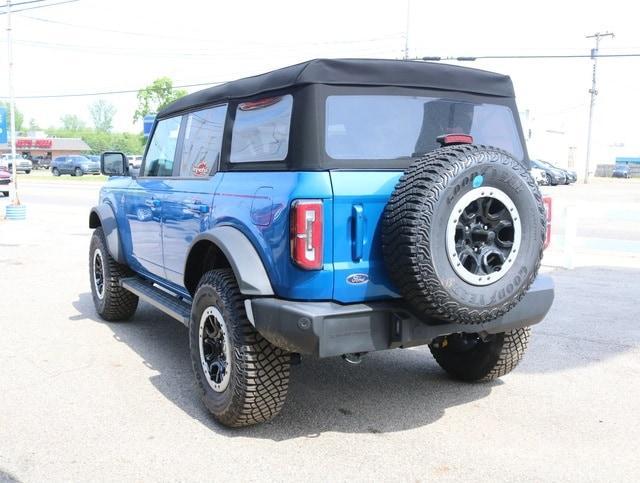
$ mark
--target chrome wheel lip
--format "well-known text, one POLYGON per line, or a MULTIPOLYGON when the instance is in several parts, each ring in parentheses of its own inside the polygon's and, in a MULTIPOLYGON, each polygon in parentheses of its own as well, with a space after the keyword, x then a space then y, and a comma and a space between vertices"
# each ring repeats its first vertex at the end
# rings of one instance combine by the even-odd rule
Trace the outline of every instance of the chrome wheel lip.
POLYGON ((92 275, 95 291, 97 296, 101 301, 104 297, 105 284, 104 263, 104 257, 100 248, 96 248, 93 253, 92 262, 92 275))
POLYGON ((223 392, 227 388, 230 381, 232 359, 231 358, 231 350, 227 325, 219 309, 213 306, 209 306, 203 312, 200 318, 198 340, 199 338, 199 348, 200 362, 207 382, 212 389, 217 392, 223 392), (223 350, 226 361, 226 366, 224 375, 219 383, 215 381, 211 378, 210 370, 205 358, 204 345, 204 331, 205 325, 209 317, 213 317, 217 324, 222 334, 223 344, 223 350))
POLYGON ((445 238, 447 256, 453 269, 458 276, 470 284, 478 286, 485 286, 495 283, 506 275, 515 262, 520 249, 522 232, 520 215, 515 205, 509 196, 501 190, 493 187, 486 186, 473 189, 468 192, 459 199, 454 206, 448 220, 445 238), (514 231, 514 237, 512 246, 500 270, 491 274, 475 274, 469 271, 459 262, 456 247, 455 236, 459 216, 471 203, 481 198, 493 198, 501 202, 509 212, 514 231))

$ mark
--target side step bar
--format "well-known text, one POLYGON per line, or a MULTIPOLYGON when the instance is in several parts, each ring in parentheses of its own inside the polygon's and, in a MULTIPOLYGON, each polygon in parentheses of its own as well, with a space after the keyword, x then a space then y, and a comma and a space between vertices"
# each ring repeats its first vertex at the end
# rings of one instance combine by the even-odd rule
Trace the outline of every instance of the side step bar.
POLYGON ((175 296, 155 286, 150 282, 141 279, 137 277, 124 278, 120 280, 120 285, 127 290, 133 293, 143 300, 147 302, 182 323, 188 327, 190 319, 191 309, 191 305, 175 296))

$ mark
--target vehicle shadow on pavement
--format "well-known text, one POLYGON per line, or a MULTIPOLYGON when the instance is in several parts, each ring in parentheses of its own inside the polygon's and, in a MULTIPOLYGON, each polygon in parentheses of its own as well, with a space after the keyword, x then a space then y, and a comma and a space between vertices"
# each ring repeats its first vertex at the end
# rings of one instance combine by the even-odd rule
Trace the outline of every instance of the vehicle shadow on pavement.
POLYGON ((518 370, 527 373, 542 373, 559 371, 598 363, 640 346, 640 326, 637 322, 637 294, 640 289, 640 270, 629 268, 597 267, 583 267, 570 270, 556 270, 551 274, 556 285, 554 302, 550 311, 544 320, 533 328, 528 352, 518 370))
POLYGON ((447 409, 482 399, 491 393, 492 388, 503 383, 499 381, 487 384, 468 384, 451 381, 437 365, 426 348, 387 351, 366 355, 360 365, 349 365, 340 358, 323 359, 303 358, 302 363, 292 367, 288 398, 283 411, 272 422, 248 428, 231 430, 219 425, 211 416, 200 401, 200 395, 193 376, 189 354, 187 328, 145 303, 141 303, 133 319, 124 323, 111 323, 100 320, 95 313, 90 293, 82 293, 73 305, 81 313, 76 317, 103 324, 112 330, 115 338, 130 347, 143 359, 146 366, 159 373, 149 380, 159 392, 190 416, 218 433, 233 437, 255 437, 279 441, 301 437, 315 437, 324 432, 368 433, 375 434, 407 430, 427 425, 441 418, 447 409))

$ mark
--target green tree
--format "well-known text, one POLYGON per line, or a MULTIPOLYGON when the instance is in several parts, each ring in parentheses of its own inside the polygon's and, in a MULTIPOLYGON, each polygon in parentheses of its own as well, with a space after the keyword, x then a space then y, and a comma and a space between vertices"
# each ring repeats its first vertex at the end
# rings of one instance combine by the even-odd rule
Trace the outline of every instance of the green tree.
POLYGON ((63 128, 51 128, 47 129, 47 134, 51 136, 62 137, 73 137, 83 139, 89 146, 92 154, 99 154, 106 151, 120 151, 133 154, 138 154, 143 152, 145 144, 144 136, 140 134, 124 133, 109 133, 89 128, 85 128, 80 130, 71 130, 63 128))
MULTIPOLYGON (((23 128, 24 116, 16 107, 15 112, 15 128, 17 132, 22 130, 23 128)), ((10 106, 9 102, 0 101, 0 106, 7 108, 7 129, 10 130, 11 115, 10 112, 10 106)))
POLYGON ((135 112, 134 117, 134 122, 143 118, 146 114, 156 113, 165 106, 188 93, 183 89, 174 89, 173 82, 169 77, 163 77, 153 81, 150 85, 138 91, 137 97, 138 101, 138 107, 135 112))
POLYGON ((85 128, 85 124, 77 115, 71 114, 66 114, 60 118, 63 127, 61 129, 72 132, 77 132, 82 130, 85 128))
POLYGON ((97 99, 89 108, 90 113, 96 130, 102 132, 110 132, 113 126, 113 118, 116 112, 115 106, 109 102, 103 99, 97 99))

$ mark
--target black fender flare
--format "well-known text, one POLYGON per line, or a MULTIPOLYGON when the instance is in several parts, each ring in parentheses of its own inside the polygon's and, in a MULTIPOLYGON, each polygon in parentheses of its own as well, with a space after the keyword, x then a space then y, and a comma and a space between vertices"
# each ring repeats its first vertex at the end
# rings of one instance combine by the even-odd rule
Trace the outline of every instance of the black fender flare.
POLYGON ((126 264, 126 262, 120 241, 117 223, 114 212, 111 206, 107 204, 101 204, 91 208, 89 219, 89 228, 95 229, 101 225, 106 241, 108 250, 111 256, 119 263, 126 264))
MULTIPOLYGON (((258 296, 273 296, 274 292, 269 278, 261 258, 250 240, 239 230, 230 226, 219 226, 198 235, 194 238, 190 246, 189 251, 199 242, 203 240, 209 241, 218 247, 228 260, 236 278, 241 293, 245 295, 258 296)), ((187 274, 187 264, 190 256, 187 256, 183 273, 187 274)))

